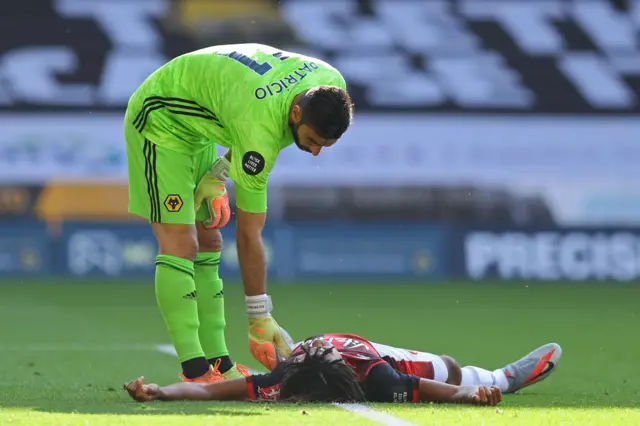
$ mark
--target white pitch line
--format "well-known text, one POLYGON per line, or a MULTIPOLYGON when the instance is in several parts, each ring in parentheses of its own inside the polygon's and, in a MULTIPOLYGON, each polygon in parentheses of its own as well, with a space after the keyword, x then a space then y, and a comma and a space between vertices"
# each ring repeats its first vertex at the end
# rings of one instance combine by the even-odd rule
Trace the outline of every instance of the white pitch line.
MULTIPOLYGON (((335 406, 354 413, 386 426, 416 426, 416 424, 394 416, 390 414, 379 411, 361 404, 346 404, 334 403, 335 406)), ((170 344, 165 344, 161 345, 157 345, 156 348, 159 352, 173 356, 177 356, 174 346, 170 344)), ((253 374, 263 374, 263 372, 249 370, 253 374)))
POLYGON ((173 345, 169 344, 164 344, 160 345, 156 346, 157 351, 168 355, 175 356, 177 357, 177 353, 173 345))
POLYGON ((389 426, 416 426, 416 424, 411 422, 394 416, 390 414, 379 411, 361 404, 334 403, 333 405, 354 413, 384 425, 389 426))

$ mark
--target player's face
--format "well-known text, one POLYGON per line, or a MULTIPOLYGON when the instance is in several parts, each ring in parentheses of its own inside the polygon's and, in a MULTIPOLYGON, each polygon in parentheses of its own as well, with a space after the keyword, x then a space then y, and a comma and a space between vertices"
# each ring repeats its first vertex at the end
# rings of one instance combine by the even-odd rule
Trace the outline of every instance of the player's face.
POLYGON ((325 139, 321 137, 309 126, 305 124, 297 124, 292 121, 288 124, 290 125, 294 141, 298 148, 315 156, 319 155, 322 149, 326 147, 329 147, 336 143, 336 140, 330 139, 325 139))
POLYGON ((326 147, 329 147, 336 143, 336 139, 326 139, 318 135, 318 134, 314 129, 307 125, 302 123, 302 110, 299 105, 293 105, 289 118, 289 124, 294 140, 294 141, 298 148, 315 156, 319 155, 322 149, 326 147))

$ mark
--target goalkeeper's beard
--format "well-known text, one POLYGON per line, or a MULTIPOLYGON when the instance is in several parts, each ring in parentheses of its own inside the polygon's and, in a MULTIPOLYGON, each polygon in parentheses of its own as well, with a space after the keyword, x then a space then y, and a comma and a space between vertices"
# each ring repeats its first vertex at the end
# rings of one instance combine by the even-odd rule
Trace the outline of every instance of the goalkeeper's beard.
POLYGON ((296 124, 291 120, 290 119, 288 124, 289 124, 293 137, 295 143, 297 147, 301 150, 305 152, 311 152, 308 148, 300 144, 300 142, 298 132, 299 128, 301 124, 300 123, 296 124))

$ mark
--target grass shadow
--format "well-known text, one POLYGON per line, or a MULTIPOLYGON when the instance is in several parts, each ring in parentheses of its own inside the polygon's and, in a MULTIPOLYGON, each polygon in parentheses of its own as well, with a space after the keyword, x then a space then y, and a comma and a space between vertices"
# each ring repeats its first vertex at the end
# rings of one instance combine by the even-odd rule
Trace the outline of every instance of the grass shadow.
POLYGON ((54 394, 50 392, 39 394, 7 396, 0 394, 0 409, 33 411, 49 413, 97 415, 101 414, 124 415, 190 415, 199 416, 203 415, 212 416, 260 416, 271 409, 264 404, 221 401, 175 401, 167 402, 157 401, 146 403, 140 403, 133 401, 123 389, 94 387, 84 389, 80 392, 71 392, 64 394, 54 394))

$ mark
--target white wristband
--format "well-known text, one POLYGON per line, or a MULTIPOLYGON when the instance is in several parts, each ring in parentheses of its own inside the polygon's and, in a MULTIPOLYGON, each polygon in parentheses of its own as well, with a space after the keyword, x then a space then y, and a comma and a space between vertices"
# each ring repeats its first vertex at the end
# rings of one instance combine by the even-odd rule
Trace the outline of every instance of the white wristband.
POLYGON ((231 164, 226 158, 225 156, 219 156, 213 164, 210 169, 209 174, 216 179, 224 183, 228 178, 228 176, 231 164))
POLYGON ((269 315, 272 309, 271 297, 266 294, 262 294, 255 296, 245 296, 246 306, 247 315, 251 318, 262 317, 269 315))

